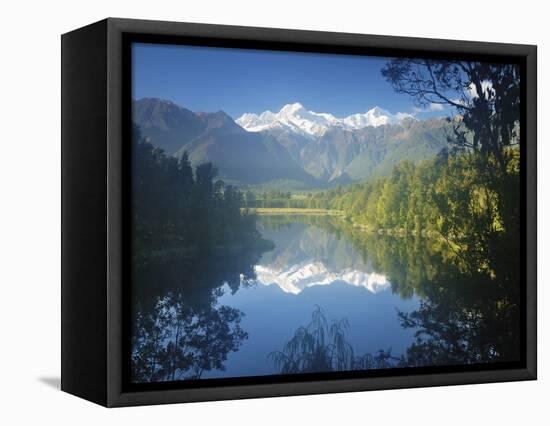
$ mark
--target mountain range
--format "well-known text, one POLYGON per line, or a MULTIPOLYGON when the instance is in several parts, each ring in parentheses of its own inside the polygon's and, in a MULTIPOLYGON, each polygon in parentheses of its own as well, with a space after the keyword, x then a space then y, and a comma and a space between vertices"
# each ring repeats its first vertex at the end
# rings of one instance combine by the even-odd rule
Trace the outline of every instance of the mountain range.
POLYGON ((393 114, 377 106, 366 112, 338 118, 331 114, 309 111, 299 103, 285 105, 277 112, 266 111, 260 114, 247 113, 234 120, 223 111, 209 113, 193 112, 170 101, 153 98, 144 98, 133 102, 133 120, 145 138, 168 154, 181 157, 186 151, 193 166, 208 161, 217 166, 221 178, 229 182, 244 185, 258 185, 290 189, 305 189, 320 188, 389 174, 395 164, 407 159, 415 162, 432 157, 445 147, 450 124, 444 119, 417 120, 412 115, 403 113, 393 114))
POLYGON ((284 129, 314 139, 322 136, 329 128, 339 128, 350 131, 370 126, 375 127, 390 124, 399 124, 404 118, 413 118, 411 114, 400 113, 393 115, 387 111, 377 107, 375 107, 363 114, 359 113, 348 116, 342 119, 338 118, 331 114, 327 113, 319 113, 307 110, 299 103, 285 105, 277 114, 267 110, 259 115, 251 113, 245 113, 235 121, 235 122, 245 129, 253 132, 265 131, 277 129, 284 129))

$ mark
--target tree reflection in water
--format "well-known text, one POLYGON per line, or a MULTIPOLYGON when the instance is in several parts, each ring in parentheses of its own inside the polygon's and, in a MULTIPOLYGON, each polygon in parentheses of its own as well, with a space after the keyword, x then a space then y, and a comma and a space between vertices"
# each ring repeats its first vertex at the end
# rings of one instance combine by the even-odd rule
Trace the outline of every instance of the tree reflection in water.
MULTIPOLYGON (((489 236, 483 243, 490 255, 481 256, 474 246, 480 244, 477 238, 463 242, 463 249, 458 255, 450 249, 447 242, 438 238, 381 236, 376 233, 358 231, 351 223, 338 218, 320 217, 292 218, 323 228, 340 238, 348 239, 363 258, 363 262, 386 276, 391 283, 393 293, 405 299, 417 295, 421 298, 420 308, 412 312, 398 312, 402 327, 416 329, 416 339, 398 359, 382 349, 376 355, 366 354, 362 363, 352 356, 353 349, 342 337, 349 326, 345 320, 338 322, 333 335, 315 315, 310 325, 299 329, 283 350, 270 355, 278 371, 284 373, 401 367, 444 365, 461 365, 478 363, 518 361, 520 357, 520 262, 518 226, 510 226, 508 232, 489 236)), ((273 226, 285 226, 282 218, 274 221, 273 226)))
POLYGON ((247 286, 255 277, 253 266, 267 247, 246 250, 237 255, 215 256, 206 256, 201 259, 179 259, 169 262, 136 266, 134 271, 132 301, 132 346, 131 361, 132 381, 137 383, 181 380, 200 379, 204 372, 214 370, 225 370, 224 364, 229 353, 237 350, 249 335, 239 326, 244 313, 237 309, 216 303, 223 293, 221 286, 226 285, 233 293, 241 286, 247 286))
POLYGON ((229 352, 236 351, 248 334, 239 326, 243 313, 236 309, 225 306, 215 307, 196 308, 185 304, 181 295, 176 296, 171 294, 158 300, 151 313, 147 314, 141 312, 137 314, 134 333, 132 361, 134 380, 152 382, 169 380, 200 379, 204 371, 215 369, 223 370, 225 361, 229 352))
POLYGON ((321 307, 316 306, 312 314, 312 321, 306 326, 299 327, 292 338, 288 341, 282 350, 270 353, 268 357, 273 363, 276 370, 281 374, 290 374, 358 370, 387 368, 395 366, 401 359, 391 356, 391 348, 387 351, 380 350, 374 355, 367 353, 357 357, 352 345, 345 339, 350 327, 347 319, 332 320, 329 324, 321 307))

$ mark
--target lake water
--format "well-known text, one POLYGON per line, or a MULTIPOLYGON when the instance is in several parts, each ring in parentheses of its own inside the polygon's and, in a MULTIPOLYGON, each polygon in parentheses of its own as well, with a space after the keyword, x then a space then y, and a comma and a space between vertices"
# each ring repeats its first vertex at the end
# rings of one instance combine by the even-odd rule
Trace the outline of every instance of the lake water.
POLYGON ((269 354, 281 350, 300 326, 306 326, 311 320, 315 307, 321 308, 328 321, 346 319, 350 325, 345 336, 356 355, 368 353, 374 354, 381 349, 388 350, 395 356, 400 356, 414 340, 414 329, 403 329, 399 320, 398 311, 410 312, 418 308, 419 301, 416 296, 405 299, 392 292, 391 284, 383 271, 376 269, 365 255, 359 252, 343 233, 334 232, 338 229, 318 225, 327 222, 335 223, 336 219, 318 217, 316 221, 298 216, 259 216, 258 228, 264 237, 274 243, 275 248, 264 254, 255 266, 257 278, 246 286, 241 286, 233 294, 226 285, 218 304, 232 307, 244 313, 240 326, 248 333, 248 337, 236 352, 229 353, 224 371, 215 370, 203 373, 203 378, 265 375, 277 373, 269 354))
POLYGON ((142 265, 135 269, 132 281, 132 375, 135 382, 148 382, 354 370, 509 361, 519 360, 519 308, 511 301, 518 300, 517 263, 508 258, 504 262, 481 258, 470 262, 450 251, 443 239, 381 235, 360 230, 339 217, 304 215, 258 215, 259 247, 240 248, 210 247, 207 252, 186 254, 158 263, 142 265))

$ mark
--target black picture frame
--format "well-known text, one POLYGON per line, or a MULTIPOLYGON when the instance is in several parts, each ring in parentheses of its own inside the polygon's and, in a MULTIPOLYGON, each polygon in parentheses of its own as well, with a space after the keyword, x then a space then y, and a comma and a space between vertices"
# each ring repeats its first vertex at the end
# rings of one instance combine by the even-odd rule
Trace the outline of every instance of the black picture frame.
POLYGON ((536 379, 536 307, 536 218, 537 46, 275 29, 110 18, 62 35, 62 390, 108 407, 247 398, 451 385, 536 379), (519 363, 449 367, 427 367, 395 370, 380 370, 369 373, 337 373, 296 376, 208 380, 204 384, 182 387, 179 383, 131 385, 127 379, 127 356, 129 352, 128 275, 129 201, 129 145, 131 117, 130 43, 135 41, 160 43, 362 55, 476 59, 489 62, 519 63, 521 71, 521 146, 522 278, 522 359, 519 363))

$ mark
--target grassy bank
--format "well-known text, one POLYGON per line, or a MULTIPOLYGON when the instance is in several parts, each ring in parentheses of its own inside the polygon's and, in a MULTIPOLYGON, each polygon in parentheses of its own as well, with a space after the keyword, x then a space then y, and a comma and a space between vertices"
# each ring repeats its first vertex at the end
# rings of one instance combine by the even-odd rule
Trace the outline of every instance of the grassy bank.
POLYGON ((342 216, 342 212, 335 210, 322 209, 310 208, 252 208, 248 209, 248 210, 254 213, 270 215, 283 214, 291 214, 300 215, 304 214, 319 215, 342 216))

